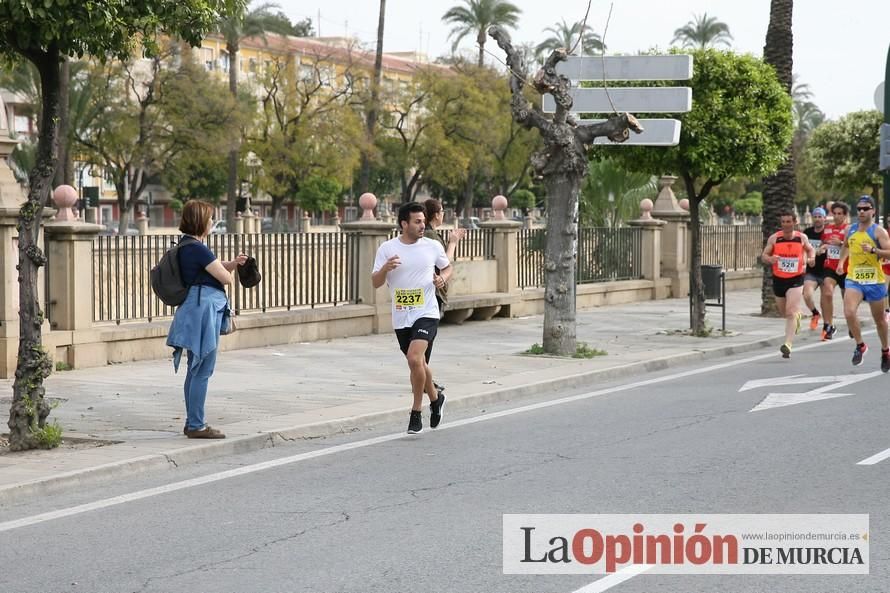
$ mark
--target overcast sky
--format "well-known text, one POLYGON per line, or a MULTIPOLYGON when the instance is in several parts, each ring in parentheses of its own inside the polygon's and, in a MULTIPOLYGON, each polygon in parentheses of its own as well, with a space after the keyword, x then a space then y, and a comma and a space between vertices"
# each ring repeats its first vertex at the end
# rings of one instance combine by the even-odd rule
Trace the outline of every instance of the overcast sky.
MULTIPOLYGON (((890 0, 847 0, 841 3, 822 0, 799 0, 794 7, 794 71, 802 82, 809 84, 816 104, 832 119, 852 111, 875 108, 875 89, 884 78, 890 32, 890 0)), ((675 29, 692 19, 693 14, 708 13, 729 25, 735 51, 762 55, 769 15, 770 0, 615 0, 605 41, 610 51, 630 53, 655 47, 668 48, 675 29)), ((384 51, 422 51, 432 58, 450 53, 449 28, 441 20, 442 14, 461 0, 387 0, 384 51)), ((379 5, 378 0, 277 0, 283 10, 293 21, 308 17, 323 36, 353 35, 371 47, 375 44, 379 5)), ((583 18, 588 0, 512 0, 522 11, 518 29, 510 32, 514 41, 539 43, 547 36, 541 30, 564 19, 569 23, 583 18)), ((588 23, 602 36, 610 8, 610 1, 593 0, 588 23)), ((460 49, 474 55, 475 41, 467 36, 460 49)), ((485 48, 501 57, 499 49, 492 40, 485 48)))

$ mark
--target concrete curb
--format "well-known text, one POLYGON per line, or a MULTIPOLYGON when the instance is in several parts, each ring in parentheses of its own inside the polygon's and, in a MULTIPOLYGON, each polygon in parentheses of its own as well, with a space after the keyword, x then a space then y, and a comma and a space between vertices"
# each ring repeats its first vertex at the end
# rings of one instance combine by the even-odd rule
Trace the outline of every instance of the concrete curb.
MULTIPOLYGON (((354 432, 405 420, 405 406, 395 409, 387 410, 327 421, 282 428, 252 435, 191 445, 163 453, 151 454, 12 485, 0 488, 0 505, 12 504, 28 497, 36 497, 63 492, 76 486, 100 482, 112 478, 118 479, 151 471, 181 466, 227 455, 252 452, 297 440, 319 438, 354 432)), ((785 337, 776 337, 727 346, 698 350, 603 369, 599 369, 511 387, 493 389, 460 397, 451 397, 448 401, 449 410, 463 410, 532 396, 542 392, 577 388, 589 385, 595 381, 610 381, 634 374, 656 372, 685 364, 735 355, 781 345, 785 337)))

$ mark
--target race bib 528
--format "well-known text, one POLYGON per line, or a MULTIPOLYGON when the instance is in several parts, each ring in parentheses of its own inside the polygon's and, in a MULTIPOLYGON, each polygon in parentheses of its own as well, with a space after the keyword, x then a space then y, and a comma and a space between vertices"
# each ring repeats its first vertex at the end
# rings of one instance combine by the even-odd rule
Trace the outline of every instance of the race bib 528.
POLYGON ((799 270, 799 259, 796 257, 780 257, 778 261, 778 269, 783 272, 788 273, 797 273, 799 270))

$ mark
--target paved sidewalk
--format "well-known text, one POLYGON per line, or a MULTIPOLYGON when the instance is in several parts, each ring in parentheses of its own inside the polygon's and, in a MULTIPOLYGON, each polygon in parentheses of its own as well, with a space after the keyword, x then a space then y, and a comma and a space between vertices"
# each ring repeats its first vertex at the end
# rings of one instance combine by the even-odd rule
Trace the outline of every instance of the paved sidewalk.
MULTIPOLYGON (((375 423, 406 424, 411 398, 406 365, 392 333, 319 342, 295 344, 221 353, 211 383, 206 407, 208 423, 223 430, 229 438, 217 441, 187 440, 182 434, 184 408, 182 392, 183 371, 174 376, 171 359, 114 365, 106 367, 55 373, 46 381, 47 395, 59 402, 49 418, 59 420, 67 437, 113 441, 110 445, 0 455, 0 504, 30 494, 69 489, 84 481, 182 464, 213 456, 275 445, 276 440, 312 437, 361 429, 375 423)), ((759 317, 760 289, 733 292, 728 295, 727 336, 696 338, 680 333, 688 326, 688 300, 676 299, 600 307, 578 313, 578 338, 608 355, 582 360, 518 355, 542 338, 542 316, 440 326, 432 362, 437 381, 447 385, 448 411, 566 387, 594 387, 599 382, 693 361, 781 345, 782 321, 759 317)), ((11 381, 3 381, 0 407, 7 411, 11 395, 11 381)), ((708 323, 720 327, 720 309, 708 308, 708 323)), ((815 332, 803 330, 800 343, 816 340, 815 332)))

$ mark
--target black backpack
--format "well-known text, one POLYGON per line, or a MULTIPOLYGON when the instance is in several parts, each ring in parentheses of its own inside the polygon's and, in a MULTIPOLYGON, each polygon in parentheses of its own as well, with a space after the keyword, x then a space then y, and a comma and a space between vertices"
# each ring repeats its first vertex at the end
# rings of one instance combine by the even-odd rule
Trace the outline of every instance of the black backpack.
POLYGON ((156 296, 165 304, 169 306, 178 306, 186 299, 190 286, 184 283, 181 275, 178 252, 181 247, 197 240, 189 236, 185 236, 165 252, 158 264, 151 269, 150 274, 151 287, 156 296))

